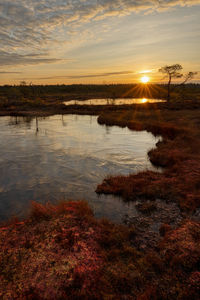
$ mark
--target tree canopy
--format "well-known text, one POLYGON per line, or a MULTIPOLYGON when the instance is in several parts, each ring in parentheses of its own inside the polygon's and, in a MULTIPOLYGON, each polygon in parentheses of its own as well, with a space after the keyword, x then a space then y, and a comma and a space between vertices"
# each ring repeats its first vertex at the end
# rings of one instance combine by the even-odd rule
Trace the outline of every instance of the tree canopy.
POLYGON ((183 68, 182 65, 178 64, 174 64, 172 65, 167 65, 159 69, 159 72, 166 74, 166 76, 168 79, 168 93, 167 98, 169 102, 170 98, 170 87, 172 79, 173 78, 182 78, 184 76, 184 81, 179 85, 183 85, 188 81, 194 78, 194 76, 198 73, 196 72, 191 72, 191 71, 186 74, 185 73, 185 77, 181 72, 183 68))

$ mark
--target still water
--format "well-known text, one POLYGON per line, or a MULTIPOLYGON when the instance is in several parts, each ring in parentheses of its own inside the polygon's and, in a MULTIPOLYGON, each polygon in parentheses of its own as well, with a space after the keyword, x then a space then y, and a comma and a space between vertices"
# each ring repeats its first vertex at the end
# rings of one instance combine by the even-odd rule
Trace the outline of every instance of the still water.
POLYGON ((107 217, 113 221, 120 222, 125 214, 128 214, 135 210, 133 204, 125 204, 121 199, 110 196, 97 196, 95 192, 96 187, 107 175, 127 174, 136 172, 147 169, 154 169, 147 157, 147 151, 153 147, 159 138, 156 138, 151 134, 144 131, 140 132, 132 131, 126 128, 101 126, 97 123, 97 116, 58 115, 45 118, 0 117, 0 220, 4 220, 13 215, 21 216, 25 216, 30 206, 31 199, 42 203, 49 201, 55 203, 60 199, 87 200, 93 209, 96 217, 107 217))
POLYGON ((138 98, 121 98, 116 99, 98 99, 80 100, 72 100, 64 102, 64 104, 68 106, 71 105, 124 105, 139 104, 150 103, 154 103, 165 102, 165 100, 156 99, 138 98))

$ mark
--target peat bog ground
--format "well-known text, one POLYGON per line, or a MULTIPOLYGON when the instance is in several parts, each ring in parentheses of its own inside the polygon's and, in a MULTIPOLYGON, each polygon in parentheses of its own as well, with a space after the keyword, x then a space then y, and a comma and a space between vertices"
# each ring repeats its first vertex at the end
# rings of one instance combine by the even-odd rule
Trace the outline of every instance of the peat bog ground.
POLYGON ((162 173, 149 171, 127 176, 116 176, 107 178, 98 185, 96 192, 101 193, 119 195, 126 201, 136 201, 138 209, 143 216, 138 220, 126 220, 126 225, 118 225, 105 220, 96 220, 85 202, 75 202, 61 203, 56 206, 33 203, 32 211, 26 220, 12 220, 8 223, 2 225, 0 229, 0 279, 0 296, 4 299, 153 299, 198 299, 200 290, 200 272, 199 268, 200 248, 200 227, 199 220, 200 212, 199 208, 200 200, 200 102, 187 100, 165 103, 123 106, 117 107, 108 106, 104 107, 66 107, 62 104, 55 106, 25 104, 1 107, 1 115, 40 115, 73 113, 98 115, 99 124, 125 126, 133 130, 146 130, 156 135, 162 135, 163 140, 157 144, 157 148, 149 152, 149 157, 152 163, 164 168, 162 173), (160 222, 156 238, 152 235, 145 242, 154 218, 158 218, 160 222), (169 218, 162 218, 159 213, 166 204, 169 218))

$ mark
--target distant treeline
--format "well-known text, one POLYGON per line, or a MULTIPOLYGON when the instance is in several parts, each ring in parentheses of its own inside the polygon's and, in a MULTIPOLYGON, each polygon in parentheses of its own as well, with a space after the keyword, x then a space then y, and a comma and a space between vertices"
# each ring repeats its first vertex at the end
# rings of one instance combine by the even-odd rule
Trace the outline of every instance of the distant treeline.
MULTIPOLYGON (((27 99, 48 99, 53 96, 54 100, 60 101, 72 98, 84 99, 97 97, 98 98, 102 97, 105 98, 138 98, 145 97, 150 98, 167 99, 167 85, 163 84, 150 84, 146 85, 140 84, 120 84, 98 85, 85 85, 81 84, 65 85, 35 85, 23 83, 19 85, 8 85, 0 86, 0 97, 6 99, 18 100, 22 98, 27 99)), ((200 99, 200 84, 192 84, 178 85, 172 85, 171 92, 171 99, 200 99)))

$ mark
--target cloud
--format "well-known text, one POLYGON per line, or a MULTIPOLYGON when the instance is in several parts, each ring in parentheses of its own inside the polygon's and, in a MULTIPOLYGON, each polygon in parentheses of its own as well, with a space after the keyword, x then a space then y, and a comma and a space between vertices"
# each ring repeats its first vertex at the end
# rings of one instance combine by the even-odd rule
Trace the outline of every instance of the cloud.
POLYGON ((9 53, 0 50, 0 66, 6 66, 11 65, 9 66, 18 65, 32 65, 44 63, 53 63, 62 61, 62 59, 51 58, 47 58, 43 57, 39 54, 28 54, 22 55, 15 53, 9 53))
POLYGON ((0 71, 0 74, 21 74, 23 72, 12 72, 4 71, 0 71))
POLYGON ((50 63, 56 62, 56 59, 51 57, 48 50, 45 55, 47 58, 28 56, 33 48, 36 53, 44 49, 51 49, 56 42, 66 41, 69 37, 67 33, 73 32, 73 26, 80 26, 90 21, 97 22, 102 19, 127 15, 140 12, 147 13, 154 11, 160 11, 169 9, 178 6, 185 6, 200 5, 200 0, 67 0, 19 0, 15 1, 11 0, 0 0, 0 50, 6 52, 8 56, 4 55, 0 60, 0 65, 50 63), (61 30, 64 34, 60 34, 61 30))
POLYGON ((134 73, 131 71, 122 71, 120 72, 111 72, 107 73, 93 74, 83 75, 77 76, 73 76, 67 77, 71 79, 87 78, 105 77, 113 76, 122 75, 126 75, 134 73))
POLYGON ((73 79, 90 78, 107 77, 111 76, 124 75, 132 74, 135 72, 129 71, 122 71, 118 72, 110 72, 106 73, 92 74, 81 75, 67 76, 69 75, 63 76, 55 76, 47 77, 35 78, 31 78, 34 79, 44 80, 55 79, 63 79, 61 78, 69 79, 73 79))
POLYGON ((136 74, 140 74, 153 73, 157 72, 157 69, 152 69, 148 70, 143 70, 136 73, 136 74))

